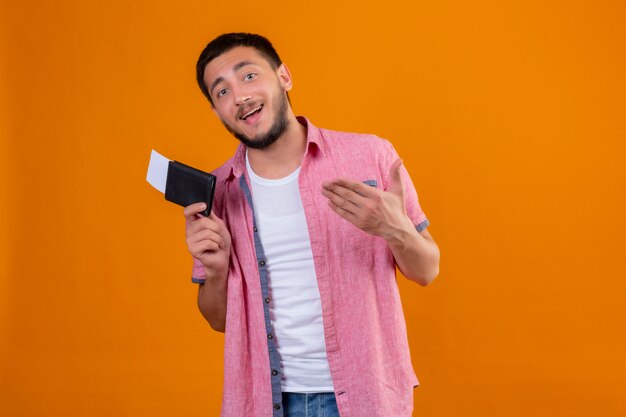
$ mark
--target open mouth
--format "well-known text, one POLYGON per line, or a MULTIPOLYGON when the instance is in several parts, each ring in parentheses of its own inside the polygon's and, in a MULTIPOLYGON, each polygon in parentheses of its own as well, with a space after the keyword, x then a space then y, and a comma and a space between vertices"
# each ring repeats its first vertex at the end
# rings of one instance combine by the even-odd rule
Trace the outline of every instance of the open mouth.
POLYGON ((240 120, 244 120, 244 121, 250 117, 260 112, 263 107, 263 104, 262 104, 258 106, 247 111, 247 112, 240 116, 240 120))

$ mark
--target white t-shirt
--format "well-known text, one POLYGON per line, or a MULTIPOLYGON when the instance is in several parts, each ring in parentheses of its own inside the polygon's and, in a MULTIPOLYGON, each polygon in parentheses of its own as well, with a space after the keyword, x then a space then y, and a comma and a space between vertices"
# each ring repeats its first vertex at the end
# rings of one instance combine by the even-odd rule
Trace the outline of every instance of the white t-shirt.
POLYGON ((281 361, 281 372, 282 391, 287 392, 330 392, 334 390, 327 359, 322 317, 321 301, 314 266, 307 225, 298 187, 299 168, 285 178, 272 180, 262 178, 255 174, 250 165, 246 153, 246 165, 251 184, 251 190, 258 230, 265 255, 269 276, 269 289, 272 302, 270 306, 270 316, 281 361))

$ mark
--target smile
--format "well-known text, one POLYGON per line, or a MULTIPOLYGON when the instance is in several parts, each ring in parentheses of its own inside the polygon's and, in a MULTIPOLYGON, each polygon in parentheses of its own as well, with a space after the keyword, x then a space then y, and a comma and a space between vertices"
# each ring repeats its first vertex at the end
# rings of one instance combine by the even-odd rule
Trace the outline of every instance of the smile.
POLYGON ((260 112, 263 107, 262 103, 261 105, 258 106, 250 110, 241 116, 240 115, 240 120, 245 120, 252 115, 258 112, 260 112))

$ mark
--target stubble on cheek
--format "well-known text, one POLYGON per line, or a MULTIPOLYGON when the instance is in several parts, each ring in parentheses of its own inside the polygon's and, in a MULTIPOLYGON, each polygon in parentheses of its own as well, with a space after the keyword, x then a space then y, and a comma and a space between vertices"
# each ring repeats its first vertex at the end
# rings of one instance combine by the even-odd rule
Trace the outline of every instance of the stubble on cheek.
POLYGON ((220 120, 227 130, 230 133, 248 148, 259 149, 264 149, 270 146, 279 139, 289 126, 289 121, 287 117, 287 113, 289 105, 289 102, 285 94, 276 104, 274 111, 274 119, 268 131, 264 134, 259 134, 255 137, 251 138, 238 131, 226 122, 225 120, 218 116, 220 120))

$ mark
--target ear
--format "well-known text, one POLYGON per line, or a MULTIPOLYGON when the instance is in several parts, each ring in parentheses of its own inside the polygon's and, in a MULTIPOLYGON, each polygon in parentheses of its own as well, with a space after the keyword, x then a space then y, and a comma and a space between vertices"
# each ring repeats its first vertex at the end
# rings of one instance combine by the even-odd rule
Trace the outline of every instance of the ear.
POLYGON ((292 78, 289 70, 287 66, 283 63, 277 68, 276 72, 280 83, 282 87, 285 91, 290 91, 293 85, 292 82, 292 78))

